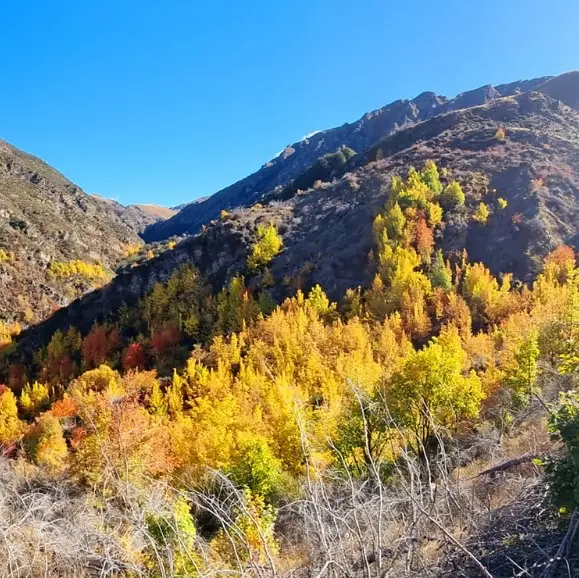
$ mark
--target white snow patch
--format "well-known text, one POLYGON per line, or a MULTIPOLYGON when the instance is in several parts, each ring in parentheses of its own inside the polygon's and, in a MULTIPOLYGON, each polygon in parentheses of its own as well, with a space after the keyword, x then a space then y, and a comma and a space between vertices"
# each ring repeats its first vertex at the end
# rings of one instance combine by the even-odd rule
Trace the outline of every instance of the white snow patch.
MULTIPOLYGON (((319 133, 324 132, 321 130, 315 130, 303 136, 300 142, 302 142, 306 140, 319 133)), ((272 160, 274 160, 280 156, 288 147, 286 146, 275 155, 273 156, 272 160)), ((287 145, 290 146, 292 145, 287 145)))
POLYGON ((310 138, 315 135, 323 131, 320 130, 315 130, 305 135, 301 140, 303 141, 310 138))

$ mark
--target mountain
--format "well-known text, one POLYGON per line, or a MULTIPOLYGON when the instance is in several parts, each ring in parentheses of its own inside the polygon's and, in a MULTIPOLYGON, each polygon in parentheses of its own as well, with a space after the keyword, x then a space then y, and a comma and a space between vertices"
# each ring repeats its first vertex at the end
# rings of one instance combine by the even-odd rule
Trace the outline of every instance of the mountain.
MULTIPOLYGON (((460 106, 397 130, 354 152, 343 143, 291 179, 261 193, 258 203, 226 210, 177 245, 175 240, 144 248, 145 259, 127 260, 112 281, 86 294, 0 347, 0 516, 5 539, 0 541, 0 575, 11 575, 16 566, 28 575, 95 576, 111 570, 120 574, 212 577, 219 574, 320 577, 334 568, 353 578, 374 577, 579 576, 579 556, 572 544, 579 526, 578 467, 579 395, 574 389, 579 362, 577 285, 579 237, 579 113, 575 73, 540 82, 522 83, 508 97, 491 87, 462 95, 460 106)), ((94 274, 98 264, 50 263, 51 273, 94 274)))
POLYGON ((113 269, 130 248, 143 244, 137 233, 159 218, 138 207, 126 208, 116 202, 89 195, 41 160, 17 149, 4 141, 0 141, 0 321, 29 323, 44 318, 56 308, 63 306, 86 291, 109 279, 113 269), (76 262, 81 262, 92 266, 84 269, 76 262))
POLYGON ((50 320, 23 335, 21 343, 32 350, 44 343, 58 329, 73 325, 86 333, 95 321, 114 316, 122 303, 136 303, 159 281, 164 282, 183 264, 193 263, 218 287, 235 274, 245 274, 251 287, 258 287, 263 279, 249 275, 246 265, 258 225, 274 222, 283 239, 284 249, 269 265, 275 284, 270 294, 278 301, 300 288, 307 289, 319 283, 332 299, 340 299, 348 288, 369 285, 377 268, 369 255, 374 247, 372 220, 388 199, 392 177, 406 174, 410 166, 420 167, 431 158, 448 174, 446 181, 457 179, 466 193, 466 208, 452 215, 448 223, 436 233, 436 241, 448 255, 457 255, 465 248, 472 261, 482 261, 497 275, 511 271, 517 280, 529 283, 539 271, 543 257, 556 246, 566 243, 579 249, 579 111, 540 92, 534 91, 496 99, 482 105, 452 111, 398 131, 357 154, 330 181, 317 183, 281 201, 272 196, 251 208, 239 208, 203 227, 202 231, 136 269, 125 270, 109 284, 56 313, 50 320), (471 216, 481 202, 490 207, 491 215, 484 225, 473 222, 471 216), (508 203, 504 211, 498 207, 498 197, 508 203))
POLYGON ((201 203, 205 201, 210 197, 208 196, 201 196, 191 201, 177 205, 178 206, 171 207, 171 209, 177 213, 189 205, 201 203))
POLYGON ((177 214, 175 210, 162 206, 150 204, 145 204, 141 205, 137 204, 129 205, 125 206, 112 199, 105 198, 99 195, 91 195, 104 205, 107 211, 114 211, 118 218, 123 222, 131 229, 141 234, 149 225, 171 217, 177 214))
POLYGON ((576 109, 579 108, 579 71, 572 71, 547 80, 540 85, 537 90, 576 109))
POLYGON ((149 216, 151 222, 156 222, 170 218, 178 212, 175 209, 152 204, 136 204, 127 206, 127 209, 131 210, 132 209, 139 211, 144 214, 149 216))
POLYGON ((363 151, 384 137, 438 115, 461 109, 489 103, 499 98, 529 91, 549 81, 551 76, 506 84, 495 87, 488 85, 460 94, 452 99, 427 91, 411 100, 398 100, 378 110, 366 114, 356 122, 332 129, 318 132, 290 146, 286 146, 282 152, 255 173, 216 193, 202 202, 186 205, 173 218, 152 225, 145 230, 144 237, 147 242, 163 240, 175 235, 192 234, 197 232, 202 225, 218 217, 221 211, 252 204, 259 200, 264 193, 278 186, 285 185, 297 177, 324 155, 335 152, 338 148, 345 146, 357 152, 363 151))

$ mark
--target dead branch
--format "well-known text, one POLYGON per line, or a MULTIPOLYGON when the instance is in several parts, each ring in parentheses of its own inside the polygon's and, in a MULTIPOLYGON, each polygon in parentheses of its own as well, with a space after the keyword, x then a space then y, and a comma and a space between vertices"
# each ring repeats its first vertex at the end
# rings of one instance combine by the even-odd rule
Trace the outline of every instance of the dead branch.
POLYGON ((534 453, 527 453, 516 458, 509 460, 491 468, 485 470, 477 474, 473 479, 476 478, 487 475, 490 475, 505 471, 512 468, 522 464, 530 462, 534 459, 539 458, 538 454, 534 453))

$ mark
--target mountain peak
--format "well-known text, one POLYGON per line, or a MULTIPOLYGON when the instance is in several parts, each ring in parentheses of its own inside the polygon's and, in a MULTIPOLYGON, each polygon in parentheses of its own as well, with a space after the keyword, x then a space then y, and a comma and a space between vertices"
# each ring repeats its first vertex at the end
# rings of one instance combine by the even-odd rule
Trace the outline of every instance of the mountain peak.
POLYGON ((425 91, 416 96, 411 102, 415 105, 422 110, 435 109, 447 102, 449 100, 447 97, 438 95, 436 93, 429 91, 425 91))
POLYGON ((574 70, 549 79, 544 83, 538 86, 536 90, 553 98, 560 101, 573 108, 579 110, 579 70, 574 70))

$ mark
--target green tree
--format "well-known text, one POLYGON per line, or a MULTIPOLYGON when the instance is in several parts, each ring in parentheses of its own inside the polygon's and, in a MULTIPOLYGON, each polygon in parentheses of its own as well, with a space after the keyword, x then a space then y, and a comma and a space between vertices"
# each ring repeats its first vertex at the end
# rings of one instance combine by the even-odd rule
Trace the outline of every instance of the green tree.
POLYGON ((244 486, 250 489, 253 495, 259 495, 268 498, 278 485, 281 478, 281 462, 275 457, 266 440, 263 436, 247 433, 239 436, 230 471, 234 479, 240 486, 244 486))
POLYGON ((387 406, 380 390, 368 394, 359 389, 355 394, 346 404, 338 432, 331 445, 337 466, 346 469, 355 477, 362 477, 373 471, 375 467, 383 463, 385 451, 389 448, 393 430, 387 406))
POLYGON ((443 208, 449 210, 455 209, 464 205, 466 198, 461 186, 457 181, 452 181, 443 191, 440 197, 440 202, 443 208))
POLYGON ((579 506, 579 391, 560 393, 559 406, 551 410, 549 420, 549 428, 552 440, 564 445, 564 453, 559 457, 551 457, 545 462, 547 476, 549 481, 548 485, 551 497, 556 506, 563 511, 570 512, 579 506))
POLYGON ((539 373, 537 362, 540 354, 538 343, 538 334, 536 330, 533 330, 526 339, 522 341, 515 355, 516 364, 512 370, 507 373, 506 379, 506 383, 513 391, 516 405, 527 405, 532 395, 537 393, 537 384, 539 373))
POLYGON ((147 328, 151 333, 160 331, 166 324, 171 324, 190 337, 196 337, 198 333, 199 322, 201 315, 201 303, 207 292, 203 279, 192 265, 186 265, 179 268, 169 279, 166 284, 156 283, 148 295, 144 298, 141 306, 143 318, 146 322, 147 328))
POLYGON ((341 147, 341 151, 346 161, 349 160, 357 154, 355 150, 349 147, 345 146, 341 147))
POLYGON ((219 293, 217 297, 217 319, 215 325, 216 333, 225 333, 227 334, 241 331, 247 323, 249 323, 259 315, 259 305, 248 292, 245 286, 245 279, 241 276, 235 276, 230 281, 219 293))
POLYGON ((336 307, 336 303, 331 303, 327 296, 320 285, 315 285, 311 290, 305 302, 306 309, 313 311, 318 315, 323 316, 327 315, 335 311, 336 307))
POLYGON ((226 527, 220 530, 211 543, 212 551, 216 553, 224 563, 233 564, 246 563, 250 561, 255 564, 267 564, 269 556, 276 553, 279 547, 275 538, 274 530, 276 518, 276 513, 273 507, 265 502, 262 496, 254 496, 248 488, 243 495, 243 503, 234 509, 234 528, 226 527))
POLYGON ((436 197, 441 193, 443 189, 443 185, 440 181, 440 177, 437 166, 433 160, 427 160, 425 165, 420 174, 422 180, 429 188, 433 192, 436 197))
POLYGON ((197 533, 191 512, 190 506, 184 499, 179 498, 166 510, 159 512, 149 513, 146 520, 148 530, 155 543, 147 557, 146 563, 155 573, 150 575, 156 576, 161 563, 168 575, 183 578, 197 575, 202 564, 202 560, 197 551, 196 542, 197 533))
POLYGON ((445 291, 452 289, 452 274, 449 263, 445 263, 442 251, 439 249, 436 253, 436 255, 430 271, 430 279, 433 287, 442 289, 445 291))
POLYGON ((75 328, 71 327, 65 333, 58 329, 53 335, 45 350, 39 353, 39 361, 48 382, 55 383, 66 383, 77 373, 77 365, 75 361, 82 344, 82 339, 79 332, 75 328))
POLYGON ((432 447, 435 428, 444 431, 451 431, 466 419, 473 418, 478 415, 484 394, 481 382, 474 371, 465 372, 466 355, 456 328, 451 327, 444 330, 438 338, 433 338, 424 349, 412 352, 406 360, 403 369, 393 376, 387 392, 386 400, 393 418, 397 425, 410 433, 408 443, 418 454, 432 447))

